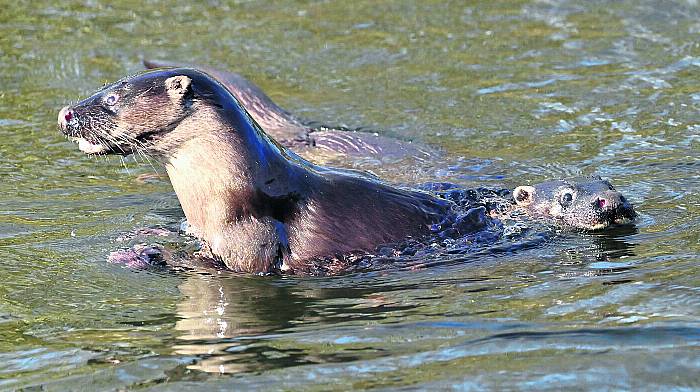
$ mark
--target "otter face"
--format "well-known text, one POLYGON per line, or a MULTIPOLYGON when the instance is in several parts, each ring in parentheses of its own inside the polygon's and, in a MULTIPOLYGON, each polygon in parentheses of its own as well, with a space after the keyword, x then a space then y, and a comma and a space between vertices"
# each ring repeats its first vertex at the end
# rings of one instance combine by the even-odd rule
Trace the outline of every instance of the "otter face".
POLYGON ((637 215, 632 206, 609 182, 598 177, 572 179, 567 181, 561 180, 544 182, 533 186, 519 186, 513 192, 515 203, 531 215, 552 219, 568 227, 589 230, 599 230, 615 224, 623 224, 631 222, 637 215))
POLYGON ((152 152, 156 140, 174 128, 189 112, 189 97, 191 90, 191 79, 184 75, 171 75, 155 72, 151 72, 122 80, 105 87, 90 97, 74 105, 65 107, 59 112, 58 123, 60 131, 78 143, 79 149, 87 154, 114 154, 127 155, 139 150, 152 152))

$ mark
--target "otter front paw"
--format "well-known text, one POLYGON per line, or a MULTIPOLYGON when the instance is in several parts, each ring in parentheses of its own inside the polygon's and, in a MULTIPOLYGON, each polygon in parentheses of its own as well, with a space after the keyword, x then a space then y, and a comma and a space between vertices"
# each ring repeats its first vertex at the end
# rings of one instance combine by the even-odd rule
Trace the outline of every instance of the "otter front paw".
POLYGON ((170 258, 170 253, 161 246, 156 244, 150 245, 142 244, 138 244, 128 249, 118 250, 110 253, 108 260, 109 263, 121 264, 133 269, 144 269, 156 266, 165 266, 167 263, 167 259, 170 258))

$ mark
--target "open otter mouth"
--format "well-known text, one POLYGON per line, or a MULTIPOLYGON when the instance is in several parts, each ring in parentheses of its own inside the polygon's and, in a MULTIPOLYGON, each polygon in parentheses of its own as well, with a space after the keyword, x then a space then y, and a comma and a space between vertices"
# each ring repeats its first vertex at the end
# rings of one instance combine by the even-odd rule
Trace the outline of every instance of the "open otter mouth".
MULTIPOLYGON (((127 155, 131 153, 131 148, 118 145, 113 137, 108 137, 86 130, 76 114, 70 107, 65 107, 59 112, 58 121, 58 126, 61 132, 72 141, 77 143, 79 150, 88 155, 101 155, 114 154, 127 155)), ((92 121, 88 123, 92 126, 92 121)))
POLYGON ((78 144, 79 150, 88 155, 108 155, 113 154, 126 156, 134 152, 131 147, 122 146, 95 138, 79 137, 71 136, 70 139, 78 144))
POLYGON ((102 138, 89 136, 80 136, 72 135, 62 129, 63 133, 72 141, 78 144, 78 147, 80 151, 88 155, 107 155, 111 154, 128 155, 132 153, 132 149, 127 148, 102 140, 102 138))
POLYGON ((86 154, 93 155, 104 155, 110 153, 110 148, 109 148, 103 144, 90 141, 88 139, 80 137, 71 137, 72 141, 77 142, 79 150, 86 154))
POLYGON ((618 208, 618 209, 604 213, 586 227, 587 230, 601 230, 612 226, 629 224, 633 222, 637 215, 632 208, 618 208))
POLYGON ((88 155, 108 155, 113 154, 126 156, 141 150, 157 136, 155 133, 150 133, 144 134, 139 137, 135 138, 128 142, 118 144, 106 139, 102 136, 89 135, 83 136, 78 136, 70 133, 63 129, 62 132, 72 141, 77 143, 79 150, 88 155))

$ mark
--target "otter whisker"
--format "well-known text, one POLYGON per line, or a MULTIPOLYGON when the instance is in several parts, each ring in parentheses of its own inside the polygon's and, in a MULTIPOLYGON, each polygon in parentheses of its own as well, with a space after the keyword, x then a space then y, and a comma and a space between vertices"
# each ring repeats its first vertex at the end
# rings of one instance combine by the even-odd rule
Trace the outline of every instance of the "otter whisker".
POLYGON ((125 161, 124 156, 120 155, 120 160, 123 167, 129 176, 131 174, 127 166, 126 165, 125 161))
POLYGON ((144 154, 141 150, 137 150, 146 160, 153 170, 156 175, 160 176, 160 174, 152 163, 150 159, 148 158, 147 154, 144 154))
POLYGON ((153 164, 149 157, 144 151, 149 148, 142 142, 137 139, 130 137, 125 136, 127 135, 119 135, 119 140, 129 145, 131 149, 134 154, 134 156, 139 155, 150 165, 156 175, 160 175, 160 174, 153 164))
POLYGON ((136 152, 141 155, 143 156, 143 157, 149 164, 155 173, 157 175, 161 175, 160 174, 153 164, 151 160, 145 152, 145 151, 149 150, 150 146, 143 142, 137 139, 133 138, 132 137, 133 144, 131 144, 136 152))

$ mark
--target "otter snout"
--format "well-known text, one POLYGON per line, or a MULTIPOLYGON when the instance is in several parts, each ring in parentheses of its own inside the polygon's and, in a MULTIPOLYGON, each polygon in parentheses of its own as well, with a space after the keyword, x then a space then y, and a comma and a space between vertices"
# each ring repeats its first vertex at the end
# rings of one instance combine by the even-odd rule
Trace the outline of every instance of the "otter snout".
POLYGON ((634 219, 637 215, 631 203, 620 193, 614 190, 610 190, 597 195, 593 200, 594 207, 603 213, 611 217, 613 221, 623 220, 630 219, 628 220, 634 219))
POLYGON ((68 125, 73 122, 75 118, 75 115, 73 111, 69 106, 65 106, 59 111, 58 118, 58 125, 62 133, 69 136, 75 137, 77 136, 74 131, 71 130, 71 127, 68 125))
POLYGON ((80 126, 78 117, 74 109, 67 105, 60 110, 57 118, 60 131, 74 141, 78 143, 78 148, 83 152, 87 154, 104 154, 110 151, 108 144, 99 137, 89 132, 87 132, 80 126))
POLYGON ((595 206, 601 210, 614 210, 620 207, 624 207, 631 208, 631 204, 626 200, 622 194, 616 191, 607 191, 600 194, 595 197, 594 202, 595 206))

